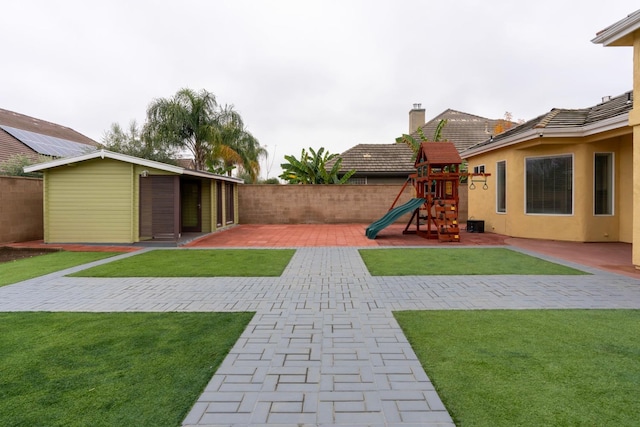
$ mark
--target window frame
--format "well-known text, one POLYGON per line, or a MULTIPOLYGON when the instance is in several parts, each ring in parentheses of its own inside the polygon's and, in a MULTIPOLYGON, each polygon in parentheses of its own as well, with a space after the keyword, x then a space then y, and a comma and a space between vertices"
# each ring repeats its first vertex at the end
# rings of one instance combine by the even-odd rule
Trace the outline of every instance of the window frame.
POLYGON ((615 216, 615 152, 594 152, 593 159, 593 216, 615 216), (596 178, 597 180, 596 171, 596 165, 597 167, 596 158, 599 155, 608 155, 610 163, 610 170, 608 178, 610 182, 609 197, 610 213, 597 213, 596 210, 596 178))
POLYGON ((506 214, 507 212, 507 162, 506 160, 496 161, 496 213, 501 214, 506 214), (502 184, 502 192, 504 195, 504 205, 502 211, 500 208, 500 199, 499 201, 500 187, 502 184), (501 182, 500 178, 499 164, 504 164, 504 177, 501 182))
POLYGON ((524 201, 524 211, 525 215, 554 216, 574 216, 575 210, 575 157, 574 153, 565 153, 563 154, 544 155, 536 156, 528 156, 524 158, 524 201), (527 174, 528 173, 527 166, 527 161, 534 159, 553 159, 556 158, 571 158, 571 213, 556 213, 534 212, 529 212, 527 207, 528 203, 527 174))

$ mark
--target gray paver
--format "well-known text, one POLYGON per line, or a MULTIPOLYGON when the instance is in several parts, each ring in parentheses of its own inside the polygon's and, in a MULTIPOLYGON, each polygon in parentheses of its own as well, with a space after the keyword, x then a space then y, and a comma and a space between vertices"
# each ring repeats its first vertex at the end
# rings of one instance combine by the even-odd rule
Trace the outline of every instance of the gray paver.
POLYGON ((395 310, 439 309, 614 308, 640 308, 640 281, 592 269, 592 276, 428 276, 373 277, 368 274, 356 248, 299 248, 280 278, 136 278, 114 279, 64 277, 67 273, 87 267, 80 267, 0 288, 0 311, 256 311, 254 317, 183 422, 183 426, 405 426, 452 426, 453 422, 391 313, 395 310))

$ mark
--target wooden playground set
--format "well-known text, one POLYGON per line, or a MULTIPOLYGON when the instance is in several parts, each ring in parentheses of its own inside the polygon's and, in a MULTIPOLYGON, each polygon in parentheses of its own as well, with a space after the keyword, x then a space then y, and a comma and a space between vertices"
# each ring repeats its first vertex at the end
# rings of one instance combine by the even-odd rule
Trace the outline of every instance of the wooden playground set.
POLYGON ((487 177, 491 174, 461 172, 462 159, 452 142, 423 142, 417 154, 415 163, 416 173, 410 175, 394 201, 388 213, 382 218, 370 225, 366 232, 367 237, 374 238, 380 230, 390 224, 403 214, 414 211, 402 234, 415 234, 428 239, 437 239, 441 242, 460 242, 460 226, 458 218, 459 206, 458 186, 462 177, 470 179, 470 189, 475 188, 475 183, 483 182, 483 188, 487 189, 487 177), (413 186, 414 196, 409 202, 397 207, 395 205, 409 184, 413 186))

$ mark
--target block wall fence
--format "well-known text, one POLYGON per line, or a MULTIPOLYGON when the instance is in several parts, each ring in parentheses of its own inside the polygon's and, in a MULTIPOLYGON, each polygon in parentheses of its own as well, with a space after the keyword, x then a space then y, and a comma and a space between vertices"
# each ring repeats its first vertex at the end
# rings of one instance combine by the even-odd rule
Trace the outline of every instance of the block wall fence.
POLYGON ((0 243, 20 242, 34 240, 39 240, 43 238, 43 180, 35 178, 0 176, 0 243))
MULTIPOLYGON (((239 224, 272 224, 371 223, 382 217, 388 210, 401 189, 401 185, 253 185, 247 184, 238 186, 239 224)), ((7 243, 43 239, 43 184, 42 179, 0 176, 0 243, 7 243)), ((464 223, 467 219, 467 185, 462 185, 459 189, 460 198, 459 221, 464 223)), ((396 205, 404 203, 412 197, 412 190, 407 188, 400 197, 396 205)), ((410 217, 410 213, 399 218, 396 222, 406 224, 410 217)))
MULTIPOLYGON (((402 186, 395 184, 391 185, 239 185, 239 224, 303 224, 326 223, 370 223, 380 218, 388 211, 402 186)), ((467 185, 461 185, 459 189, 460 197, 459 222, 467 222, 467 185)), ((412 188, 406 188, 395 206, 405 203, 412 197, 412 188)), ((410 219, 410 213, 399 218, 396 222, 405 223, 410 219)))

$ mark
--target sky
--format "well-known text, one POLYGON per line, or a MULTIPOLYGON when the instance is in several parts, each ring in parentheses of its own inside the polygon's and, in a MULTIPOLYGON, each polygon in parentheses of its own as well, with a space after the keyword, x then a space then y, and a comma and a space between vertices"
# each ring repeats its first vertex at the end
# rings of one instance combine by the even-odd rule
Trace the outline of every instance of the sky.
POLYGON ((604 96, 615 96, 632 89, 632 48, 595 45, 591 41, 598 32, 638 9, 637 0, 544 0, 532 1, 484 0, 433 1, 423 0, 211 0, 207 1, 125 0, 81 1, 21 0, 3 4, 2 41, 2 65, 0 69, 0 108, 67 126, 99 142, 114 122, 126 127, 133 120, 144 124, 147 106, 156 98, 170 98, 181 88, 212 91, 220 104, 232 105, 242 116, 247 128, 270 153, 262 162, 262 178, 279 176, 284 154, 299 157, 302 148, 324 149, 338 154, 359 143, 393 143, 398 136, 408 132, 409 111, 414 103, 421 103, 428 120, 449 108, 493 119, 502 118, 507 110, 516 119, 528 120, 555 108, 584 108, 598 104, 604 96))

